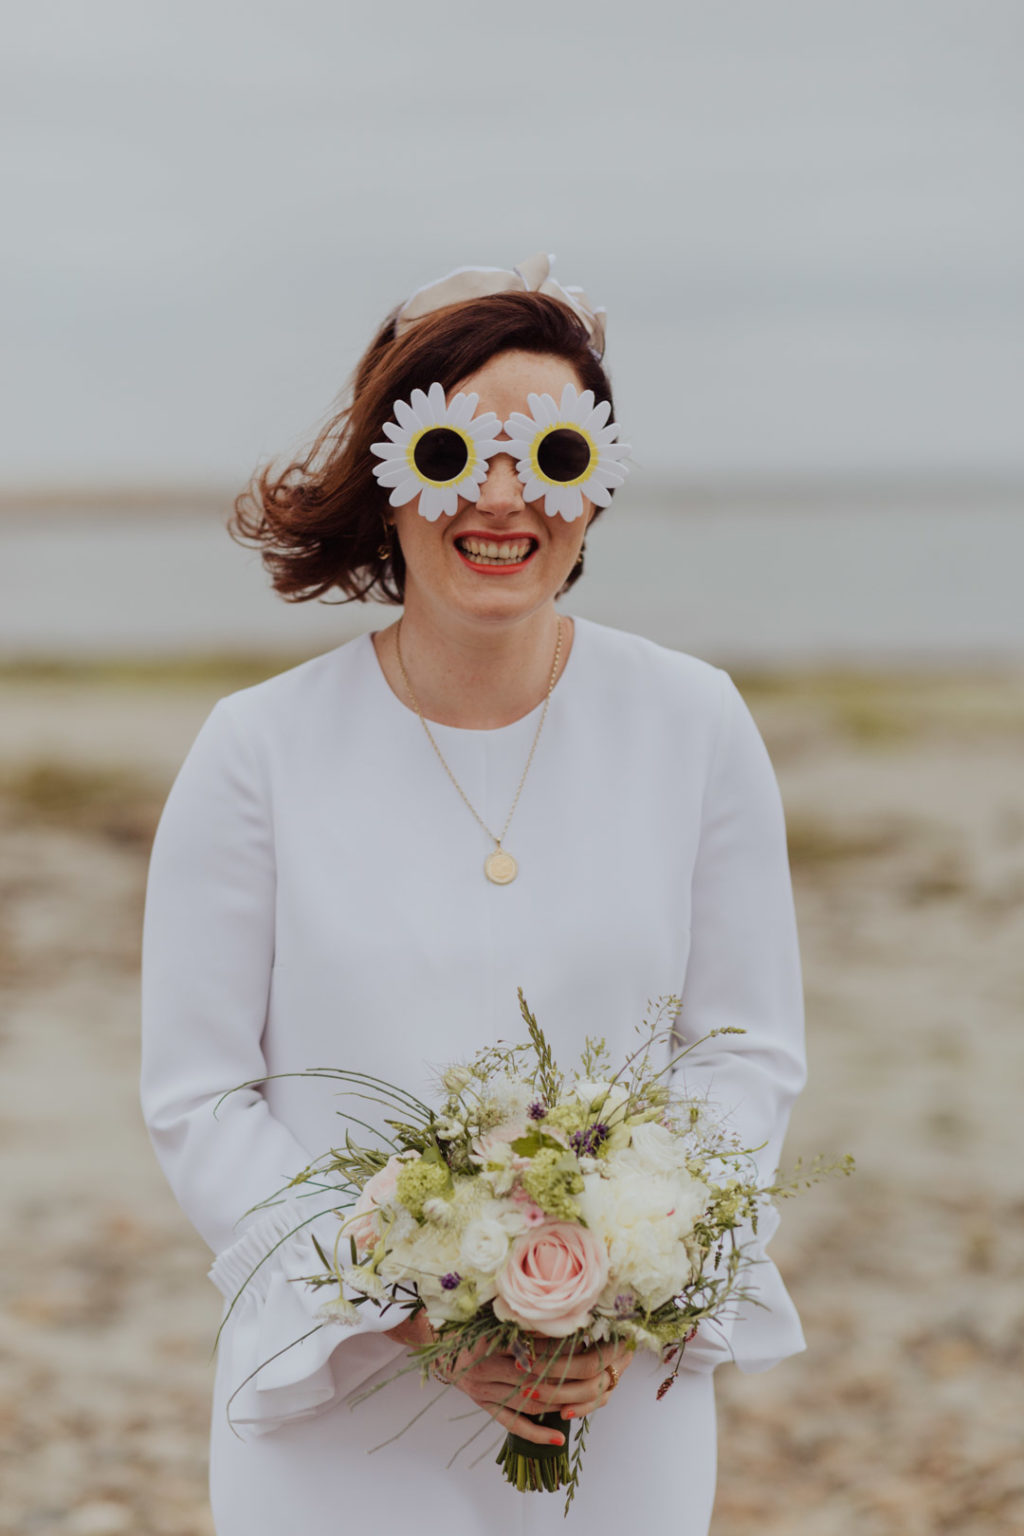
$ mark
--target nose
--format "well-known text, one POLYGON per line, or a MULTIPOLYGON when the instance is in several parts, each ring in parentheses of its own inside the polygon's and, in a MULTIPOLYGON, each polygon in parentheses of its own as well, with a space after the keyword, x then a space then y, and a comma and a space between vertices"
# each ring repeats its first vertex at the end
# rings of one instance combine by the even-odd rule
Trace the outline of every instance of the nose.
POLYGON ((481 487, 476 506, 478 511, 497 516, 521 513, 525 507, 522 493, 523 487, 515 468, 515 461, 510 453, 500 453, 491 457, 487 475, 481 487))

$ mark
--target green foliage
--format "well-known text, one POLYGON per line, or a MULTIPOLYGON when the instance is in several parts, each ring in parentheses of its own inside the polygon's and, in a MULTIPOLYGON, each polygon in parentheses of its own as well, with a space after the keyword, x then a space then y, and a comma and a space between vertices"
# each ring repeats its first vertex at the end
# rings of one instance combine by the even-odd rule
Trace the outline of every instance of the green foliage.
POLYGON ((443 1162, 421 1159, 406 1165, 399 1174, 396 1185, 396 1197, 417 1220, 423 1218, 423 1207, 426 1201, 432 1198, 443 1197, 452 1190, 451 1178, 447 1167, 443 1162))
POLYGON ((550 1103, 554 1103, 560 1094, 563 1078, 557 1067, 550 1046, 536 1018, 529 1009, 521 987, 517 992, 521 1013, 528 1029, 531 1043, 537 1058, 537 1066, 536 1083, 543 1097, 550 1103))
POLYGON ((774 1183, 763 1190, 764 1195, 780 1199, 790 1198, 802 1191, 810 1188, 827 1178, 837 1175, 848 1177, 856 1171, 855 1159, 851 1153, 836 1159, 829 1160, 819 1153, 806 1165, 803 1158, 798 1158, 791 1173, 785 1178, 777 1177, 774 1183))
POLYGON ((559 1220, 579 1220, 580 1206, 573 1196, 582 1192, 584 1186, 577 1159, 565 1149, 545 1147, 536 1152, 529 1167, 521 1176, 523 1186, 537 1205, 548 1214, 559 1220))

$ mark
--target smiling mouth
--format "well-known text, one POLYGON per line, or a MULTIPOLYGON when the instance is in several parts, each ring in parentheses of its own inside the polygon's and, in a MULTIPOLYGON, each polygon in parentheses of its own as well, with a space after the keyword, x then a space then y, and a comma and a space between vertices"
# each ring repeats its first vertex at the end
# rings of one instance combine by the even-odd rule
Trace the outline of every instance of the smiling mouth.
POLYGON ((526 564, 539 546, 539 541, 531 536, 523 536, 497 540, 466 536, 455 539, 456 547, 465 562, 478 569, 501 570, 518 569, 526 564))

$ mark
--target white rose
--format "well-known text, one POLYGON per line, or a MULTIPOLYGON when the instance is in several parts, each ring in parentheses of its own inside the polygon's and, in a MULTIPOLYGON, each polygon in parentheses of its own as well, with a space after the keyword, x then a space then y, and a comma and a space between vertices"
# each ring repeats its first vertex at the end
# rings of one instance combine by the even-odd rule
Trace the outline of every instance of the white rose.
POLYGON ((686 1147, 679 1138, 662 1126, 654 1122, 647 1122, 633 1127, 630 1146, 616 1156, 616 1166, 631 1172, 672 1175, 680 1171, 686 1172, 686 1147))
POLYGON ((482 1217, 471 1222, 463 1234, 460 1249, 461 1264, 464 1268, 492 1275, 504 1260, 509 1246, 509 1235, 505 1227, 493 1217, 482 1217))

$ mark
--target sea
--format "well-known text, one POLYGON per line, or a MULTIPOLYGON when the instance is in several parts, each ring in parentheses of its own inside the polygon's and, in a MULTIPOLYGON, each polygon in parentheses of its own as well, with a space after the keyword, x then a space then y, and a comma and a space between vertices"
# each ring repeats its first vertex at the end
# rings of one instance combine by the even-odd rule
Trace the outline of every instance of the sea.
MULTIPOLYGON (((645 496, 623 494, 589 531, 585 575, 562 603, 566 611, 636 632, 726 666, 768 669, 786 667, 967 668, 1024 664, 1024 491, 1009 487, 727 486, 663 487, 645 496)), ((189 656, 209 652, 311 655, 392 620, 395 610, 375 604, 286 603, 272 592, 257 553, 232 542, 225 529, 229 498, 141 494, 103 502, 9 503, 0 509, 0 661, 189 656)))

